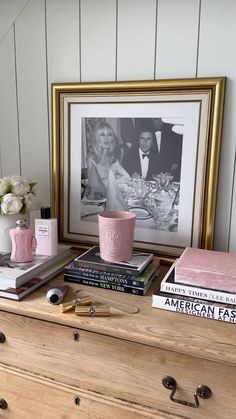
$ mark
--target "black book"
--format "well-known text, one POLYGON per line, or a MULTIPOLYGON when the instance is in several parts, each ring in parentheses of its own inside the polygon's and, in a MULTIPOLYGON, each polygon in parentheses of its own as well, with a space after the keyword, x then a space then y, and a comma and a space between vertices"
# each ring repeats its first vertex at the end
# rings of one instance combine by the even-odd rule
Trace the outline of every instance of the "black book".
POLYGON ((156 273, 152 275, 152 276, 146 285, 145 288, 140 288, 121 285, 118 284, 105 281, 98 281, 81 277, 64 274, 64 279, 66 282, 70 282, 89 286, 97 287, 110 290, 128 293, 136 295, 141 295, 141 296, 145 295, 147 291, 151 285, 153 281, 156 276, 156 273))
POLYGON ((82 268, 91 269, 108 272, 112 272, 116 273, 129 275, 136 276, 140 275, 146 267, 153 259, 153 254, 148 253, 144 252, 138 251, 133 252, 132 258, 130 260, 122 262, 108 262, 103 260, 100 256, 100 251, 99 246, 95 246, 90 249, 81 255, 74 259, 73 264, 78 267, 82 268))
POLYGON ((112 272, 102 271, 91 269, 82 268, 75 266, 73 262, 66 266, 64 270, 64 275, 70 276, 92 280, 99 281, 103 281, 114 284, 135 287, 141 288, 145 288, 149 280, 153 274, 158 271, 160 263, 158 259, 153 262, 149 264, 141 274, 137 276, 129 275, 124 275, 112 272))

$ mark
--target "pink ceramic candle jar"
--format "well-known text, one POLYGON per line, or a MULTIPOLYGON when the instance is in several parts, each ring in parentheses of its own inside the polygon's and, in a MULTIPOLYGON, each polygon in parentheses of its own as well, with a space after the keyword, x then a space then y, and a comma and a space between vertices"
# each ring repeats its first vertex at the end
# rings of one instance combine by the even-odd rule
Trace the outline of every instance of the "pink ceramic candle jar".
POLYGON ((105 211, 105 212, 98 214, 99 240, 100 250, 100 254, 101 258, 109 262, 128 261, 132 256, 134 235, 135 225, 135 220, 136 216, 134 213, 126 211, 105 211))

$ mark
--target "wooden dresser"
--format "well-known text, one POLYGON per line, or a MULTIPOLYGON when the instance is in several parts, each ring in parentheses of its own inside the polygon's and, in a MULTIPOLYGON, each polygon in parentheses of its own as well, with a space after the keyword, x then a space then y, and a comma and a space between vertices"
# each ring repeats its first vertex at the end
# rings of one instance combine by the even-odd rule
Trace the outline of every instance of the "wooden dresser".
POLYGON ((19 419, 101 419, 186 418, 236 419, 236 325, 222 322, 198 318, 152 308, 151 297, 155 284, 145 297, 75 285, 75 289, 85 289, 112 300, 138 306, 141 310, 136 314, 125 314, 117 311, 112 317, 102 318, 76 317, 74 312, 60 313, 58 306, 51 305, 45 300, 46 287, 64 282, 62 274, 21 302, 0 299, 0 417, 19 419), (162 379, 166 376, 172 376, 177 382, 177 389, 174 398, 194 403, 194 394, 198 385, 204 384, 212 390, 212 396, 208 399, 199 399, 199 408, 192 407, 170 401, 171 391, 163 386, 162 379))

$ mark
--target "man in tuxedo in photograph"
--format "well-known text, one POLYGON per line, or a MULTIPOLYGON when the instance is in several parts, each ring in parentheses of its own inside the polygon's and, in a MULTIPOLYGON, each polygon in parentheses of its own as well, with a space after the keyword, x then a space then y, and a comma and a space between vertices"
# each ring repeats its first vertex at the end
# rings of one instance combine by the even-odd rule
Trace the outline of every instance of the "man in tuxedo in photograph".
POLYGON ((157 148, 155 144, 155 137, 154 133, 150 126, 144 126, 136 130, 136 143, 130 149, 125 152, 124 157, 122 161, 122 165, 130 175, 137 174, 141 176, 146 180, 153 180, 153 175, 159 173, 159 157, 157 152, 157 148))
POLYGON ((159 172, 170 172, 173 176, 173 180, 179 182, 180 180, 181 169, 182 151, 183 134, 174 132, 173 128, 175 124, 167 123, 163 122, 162 118, 152 118, 153 124, 153 128, 155 133, 156 145, 159 158, 159 172))

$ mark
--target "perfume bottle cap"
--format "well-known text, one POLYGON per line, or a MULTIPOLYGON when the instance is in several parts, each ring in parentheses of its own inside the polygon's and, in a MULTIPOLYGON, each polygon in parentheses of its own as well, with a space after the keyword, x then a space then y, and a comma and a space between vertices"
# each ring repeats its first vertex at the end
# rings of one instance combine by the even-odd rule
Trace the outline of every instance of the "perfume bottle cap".
POLYGON ((24 218, 20 218, 16 220, 16 227, 22 229, 27 228, 27 223, 25 219, 24 218))
POLYGON ((51 217, 51 208, 49 207, 41 207, 41 219, 50 219, 51 217))

